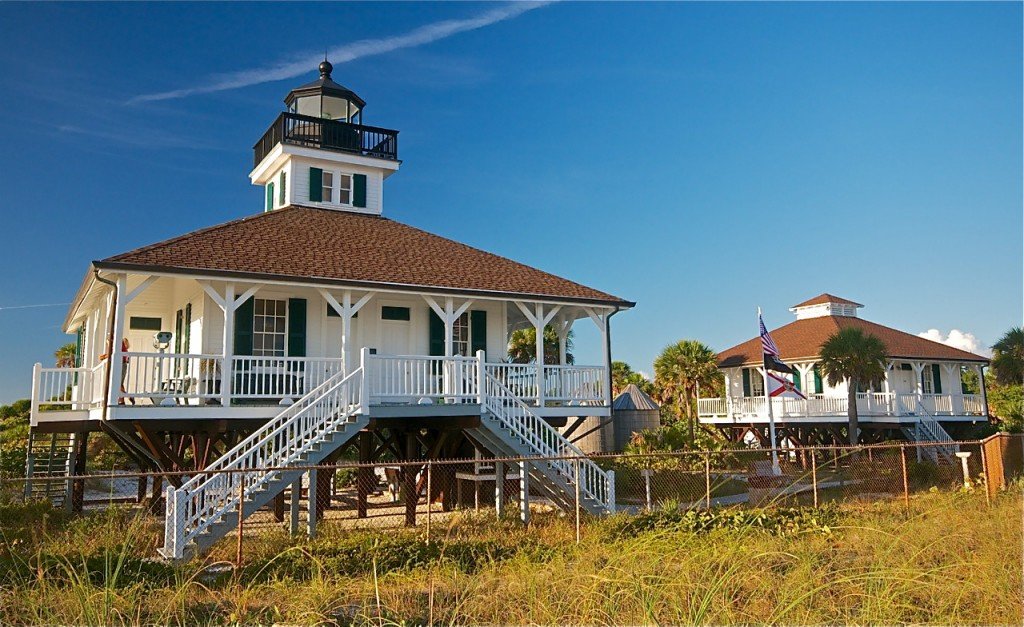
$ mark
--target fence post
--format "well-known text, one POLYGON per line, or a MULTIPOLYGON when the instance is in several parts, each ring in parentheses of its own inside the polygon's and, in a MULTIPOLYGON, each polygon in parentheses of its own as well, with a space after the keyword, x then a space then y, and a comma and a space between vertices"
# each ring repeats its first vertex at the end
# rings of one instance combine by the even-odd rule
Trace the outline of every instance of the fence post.
POLYGON ((711 490, 710 467, 710 453, 705 451, 705 496, 706 508, 709 512, 711 509, 711 490))
POLYGON ((519 499, 520 515, 521 520, 524 526, 528 525, 530 520, 529 500, 528 467, 528 463, 524 460, 520 462, 520 495, 519 499))
POLYGON ((426 487, 427 495, 426 499, 427 513, 426 536, 426 542, 429 546, 430 542, 432 516, 432 509, 431 505, 432 501, 432 463, 428 459, 426 467, 426 487))
POLYGON ((576 458, 574 466, 574 473, 575 477, 574 481, 575 487, 575 523, 576 543, 579 544, 581 539, 580 518, 580 463, 579 458, 576 458))
POLYGON ((652 511, 651 479, 652 469, 646 468, 641 471, 645 481, 645 502, 647 511, 652 511))
POLYGON ((986 450, 986 445, 983 439, 980 444, 982 472, 985 484, 984 489, 986 500, 986 505, 991 508, 990 485, 990 479, 988 470, 986 450))
POLYGON ((505 476, 504 465, 502 461, 497 461, 494 463, 495 477, 495 501, 496 517, 500 520, 503 514, 504 504, 504 484, 505 476))
POLYGON ((243 554, 244 511, 244 475, 236 475, 239 481, 238 506, 237 546, 236 549, 236 571, 240 571, 242 566, 243 554))
POLYGON ((320 507, 317 497, 317 477, 318 471, 315 469, 309 469, 308 474, 307 505, 307 534, 309 539, 314 539, 316 535, 317 517, 317 511, 320 507))
POLYGON ((818 484, 817 479, 817 474, 816 451, 812 448, 810 451, 811 462, 812 480, 813 502, 815 508, 818 508, 819 504, 818 484))
POLYGON ((902 474, 903 487, 905 506, 909 514, 910 507, 909 494, 909 488, 907 468, 905 449, 905 445, 900 445, 900 454, 902 474))

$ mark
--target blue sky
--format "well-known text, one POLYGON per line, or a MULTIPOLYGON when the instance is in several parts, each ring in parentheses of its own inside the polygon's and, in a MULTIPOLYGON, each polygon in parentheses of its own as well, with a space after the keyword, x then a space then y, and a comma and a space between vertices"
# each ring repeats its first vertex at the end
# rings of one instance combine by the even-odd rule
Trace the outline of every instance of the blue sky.
MULTIPOLYGON (((387 216, 520 260, 638 302, 637 308, 613 319, 614 355, 649 373, 654 356, 670 341, 695 337, 720 350, 755 334, 755 307, 763 307, 770 327, 789 322, 788 306, 826 290, 865 303, 864 317, 909 331, 967 331, 987 345, 1022 318, 1022 19, 1020 3, 563 4, 548 5, 433 41, 337 63, 334 77, 367 99, 366 122, 401 130, 402 171, 386 183, 387 216)), ((217 84, 226 73, 255 70, 254 76, 360 41, 443 31, 450 23, 509 9, 501 4, 0 4, 0 162, 4 232, 0 307, 68 302, 91 261, 182 232, 261 211, 261 191, 248 184, 252 145, 280 109, 288 89, 315 77, 314 63, 299 77, 164 100, 139 100, 139 96, 217 84)), ((61 336, 62 307, 0 309, 0 402, 27 396, 32 362, 49 362, 61 336)), ((582 330, 578 350, 583 361, 597 360, 597 344, 582 330)))

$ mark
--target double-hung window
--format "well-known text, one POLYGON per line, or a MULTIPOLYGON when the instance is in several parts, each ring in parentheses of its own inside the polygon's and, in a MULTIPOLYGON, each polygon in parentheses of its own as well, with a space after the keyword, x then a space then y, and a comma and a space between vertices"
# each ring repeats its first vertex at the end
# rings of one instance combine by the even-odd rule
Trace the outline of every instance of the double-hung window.
POLYGON ((287 333, 286 314, 287 304, 286 300, 254 299, 253 340, 252 355, 257 356, 271 356, 280 357, 285 355, 285 344, 287 333))
POLYGON ((323 202, 333 202, 333 180, 334 176, 332 172, 328 171, 322 171, 322 196, 323 202))
POLYGON ((453 354, 464 357, 469 356, 470 346, 470 328, 469 313, 465 312, 453 323, 453 354))
POLYGON ((348 174, 339 174, 338 177, 339 188, 338 203, 344 205, 352 205, 352 177, 348 174))

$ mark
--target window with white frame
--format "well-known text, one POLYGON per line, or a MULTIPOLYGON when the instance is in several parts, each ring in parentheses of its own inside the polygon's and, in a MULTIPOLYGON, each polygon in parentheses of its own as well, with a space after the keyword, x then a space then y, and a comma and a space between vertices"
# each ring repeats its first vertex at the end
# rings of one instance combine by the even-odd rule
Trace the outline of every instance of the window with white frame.
POLYGON ((453 323, 453 354, 459 356, 469 356, 470 346, 470 330, 469 313, 465 312, 453 323))
POLYGON ((338 174, 338 185, 339 189, 338 200, 338 204, 348 205, 352 205, 352 176, 348 174, 338 174))
POLYGON ((930 366, 926 366, 922 372, 922 394, 933 394, 935 389, 933 377, 933 370, 930 366))
POLYGON ((322 171, 322 202, 333 202, 333 182, 334 176, 332 172, 328 171, 322 171))
POLYGON ((751 395, 754 397, 763 397, 765 393, 763 375, 755 369, 751 369, 750 385, 751 389, 751 395))
POLYGON ((286 312, 287 304, 285 300, 254 299, 253 340, 252 355, 257 356, 284 356, 287 330, 286 312))

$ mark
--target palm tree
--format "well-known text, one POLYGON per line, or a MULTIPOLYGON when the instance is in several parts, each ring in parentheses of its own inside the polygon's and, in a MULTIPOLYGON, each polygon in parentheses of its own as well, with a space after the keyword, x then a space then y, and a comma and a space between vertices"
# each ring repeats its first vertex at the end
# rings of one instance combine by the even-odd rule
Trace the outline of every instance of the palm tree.
MULTIPOLYGON (((512 363, 530 363, 536 360, 536 331, 534 327, 514 331, 511 335, 508 346, 508 355, 512 363)), ((544 364, 549 365, 557 365, 559 361, 559 342, 558 337, 553 327, 547 325, 544 332, 544 364)), ((571 353, 573 342, 573 331, 569 330, 566 340, 566 364, 574 364, 574 357, 571 353)))
POLYGON ((74 368, 76 364, 77 344, 72 342, 64 345, 57 349, 54 354, 56 362, 56 367, 61 368, 74 368))
POLYGON ((859 328, 848 327, 839 330, 831 336, 822 344, 819 354, 819 368, 830 386, 836 386, 845 381, 848 389, 848 432, 850 445, 855 446, 858 442, 859 428, 856 396, 860 383, 878 380, 886 376, 886 347, 883 341, 874 335, 866 334, 859 328))
POLYGON ((992 366, 995 372, 995 378, 1000 384, 1021 383, 1024 379, 1024 330, 1020 327, 1013 327, 1008 331, 992 346, 993 352, 992 366))
POLYGON ((713 387, 721 376, 717 364, 717 356, 711 348, 696 340, 682 340, 666 347, 654 361, 655 387, 662 403, 673 402, 682 409, 683 413, 689 424, 689 432, 691 443, 694 437, 696 416, 695 406, 697 393, 700 386, 713 387))
POLYGON ((613 361, 611 365, 612 381, 612 395, 617 396, 629 385, 635 385, 642 391, 648 394, 653 393, 653 384, 642 374, 633 370, 629 364, 623 361, 613 361))

